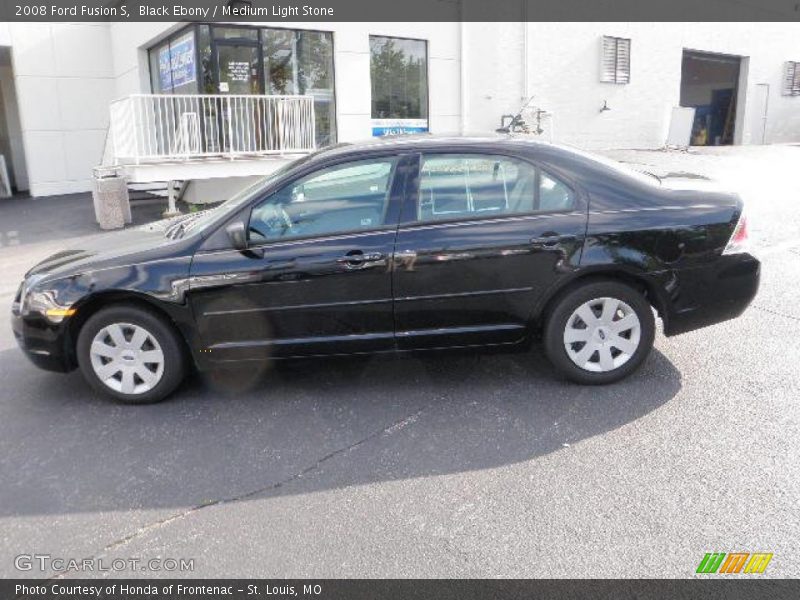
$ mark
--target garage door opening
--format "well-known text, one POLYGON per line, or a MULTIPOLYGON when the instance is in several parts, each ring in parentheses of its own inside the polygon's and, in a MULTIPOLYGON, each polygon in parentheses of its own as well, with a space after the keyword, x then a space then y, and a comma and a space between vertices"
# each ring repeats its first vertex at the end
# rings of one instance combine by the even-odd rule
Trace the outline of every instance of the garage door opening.
POLYGON ((729 145, 734 143, 737 103, 741 63, 741 57, 683 50, 680 99, 681 106, 696 108, 690 144, 699 146, 712 145, 729 145))

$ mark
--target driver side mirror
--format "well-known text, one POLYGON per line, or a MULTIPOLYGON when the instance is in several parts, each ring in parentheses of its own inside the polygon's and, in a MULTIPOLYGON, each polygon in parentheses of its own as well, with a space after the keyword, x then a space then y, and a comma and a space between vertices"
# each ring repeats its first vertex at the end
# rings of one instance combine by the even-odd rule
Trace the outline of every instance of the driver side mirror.
POLYGON ((243 251, 247 250, 248 245, 246 225, 243 221, 237 221, 232 223, 226 227, 226 232, 233 246, 236 250, 243 251))

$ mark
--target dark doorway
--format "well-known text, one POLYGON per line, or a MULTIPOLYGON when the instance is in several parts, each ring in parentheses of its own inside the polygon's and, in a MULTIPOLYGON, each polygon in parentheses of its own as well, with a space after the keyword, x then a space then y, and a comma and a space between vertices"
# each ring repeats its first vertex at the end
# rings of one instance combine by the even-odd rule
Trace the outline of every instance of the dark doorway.
POLYGON ((680 97, 681 106, 695 108, 695 115, 691 138, 691 145, 729 145, 734 143, 734 138, 741 57, 684 50, 683 54, 680 97))

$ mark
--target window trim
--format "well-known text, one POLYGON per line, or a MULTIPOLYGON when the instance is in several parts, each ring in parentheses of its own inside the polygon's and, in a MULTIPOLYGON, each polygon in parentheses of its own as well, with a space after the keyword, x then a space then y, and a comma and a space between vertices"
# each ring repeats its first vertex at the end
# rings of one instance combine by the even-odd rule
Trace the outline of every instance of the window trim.
POLYGON ((307 177, 328 169, 345 164, 390 158, 396 160, 387 197, 384 220, 380 226, 368 229, 355 229, 319 234, 289 237, 271 240, 255 241, 248 243, 248 249, 263 249, 278 244, 286 244, 364 235, 396 231, 402 203, 408 186, 409 170, 409 153, 387 152, 378 154, 358 157, 352 156, 329 162, 304 170, 266 193, 253 200, 239 212, 240 219, 244 221, 248 232, 253 210, 271 196, 307 177))
MULTIPOLYGON (((412 164, 413 170, 408 176, 408 182, 402 209, 399 228, 408 228, 428 227, 442 225, 467 225, 475 222, 513 220, 576 214, 585 214, 588 210, 585 194, 573 179, 564 175, 560 169, 540 161, 499 149, 484 149, 468 148, 438 149, 415 151, 416 159, 412 164), (477 213, 473 217, 435 220, 421 220, 417 217, 418 207, 422 158, 426 155, 454 155, 501 156, 525 163, 535 169, 536 185, 540 182, 542 170, 573 192, 574 202, 570 209, 496 214, 485 214, 477 213)), ((538 196, 537 187, 535 201, 538 196)))
MULTIPOLYGON (((426 117, 423 118, 427 121, 427 128, 430 132, 431 113, 430 106, 430 80, 431 82, 430 74, 431 64, 430 57, 430 40, 421 38, 407 37, 379 34, 368 34, 368 43, 373 38, 395 39, 405 41, 413 41, 425 43, 425 66, 426 88, 425 101, 426 117)), ((370 48, 370 97, 370 121, 381 118, 372 116, 372 89, 371 66, 372 53, 370 48)))
POLYGON ((601 40, 600 67, 600 83, 610 83, 618 85, 626 85, 631 83, 632 77, 632 39, 618 36, 602 35, 601 40), (604 67, 606 47, 606 42, 613 39, 614 45, 614 69, 613 78, 608 79, 604 78, 604 67), (628 47, 627 68, 627 80, 621 81, 618 67, 620 48, 620 42, 626 42, 628 47))

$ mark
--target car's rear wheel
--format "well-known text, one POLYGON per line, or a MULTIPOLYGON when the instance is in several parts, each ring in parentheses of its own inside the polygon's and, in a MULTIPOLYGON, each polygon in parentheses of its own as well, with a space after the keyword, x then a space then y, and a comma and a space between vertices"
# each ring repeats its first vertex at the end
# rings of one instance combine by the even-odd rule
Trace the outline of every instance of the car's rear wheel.
POLYGON ((184 357, 179 339, 171 326, 155 313, 135 306, 120 305, 101 310, 88 319, 81 329, 77 341, 77 355, 79 366, 85 378, 94 388, 123 402, 134 404, 143 404, 157 402, 166 398, 181 382, 185 373, 184 357))
POLYGON ((569 292, 559 299, 551 311, 545 324, 544 341, 546 354, 555 367, 571 380, 584 384, 601 384, 615 382, 625 377, 637 369, 648 355, 653 345, 655 326, 652 309, 641 293, 627 284, 611 281, 598 281, 588 283, 569 292))

